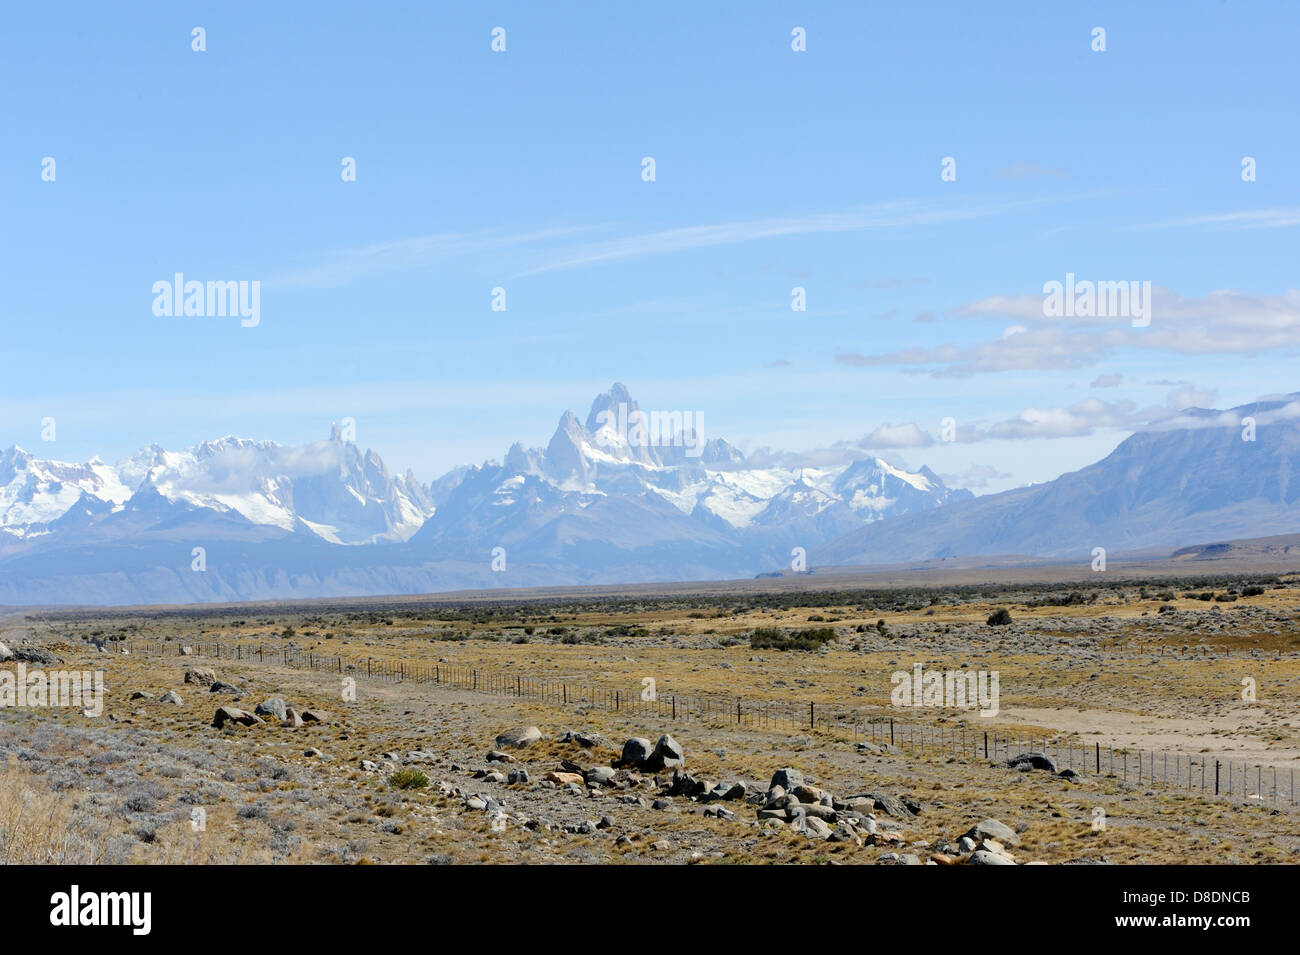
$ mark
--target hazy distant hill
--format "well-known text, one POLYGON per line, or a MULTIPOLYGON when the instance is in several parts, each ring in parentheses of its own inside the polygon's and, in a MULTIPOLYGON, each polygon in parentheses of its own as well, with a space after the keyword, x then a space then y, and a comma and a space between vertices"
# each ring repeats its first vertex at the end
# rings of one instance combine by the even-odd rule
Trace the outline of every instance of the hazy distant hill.
POLYGON ((1106 547, 1108 554, 1198 544, 1208 541, 1260 537, 1300 531, 1300 394, 1283 400, 1247 405, 1225 411, 1190 410, 1165 430, 1141 432, 1128 437, 1104 460, 1046 483, 976 498, 858 528, 815 550, 810 557, 819 565, 892 563, 955 556, 1007 554, 1088 559, 1094 547, 1106 547), (1242 418, 1256 418, 1254 441, 1243 440, 1242 418))

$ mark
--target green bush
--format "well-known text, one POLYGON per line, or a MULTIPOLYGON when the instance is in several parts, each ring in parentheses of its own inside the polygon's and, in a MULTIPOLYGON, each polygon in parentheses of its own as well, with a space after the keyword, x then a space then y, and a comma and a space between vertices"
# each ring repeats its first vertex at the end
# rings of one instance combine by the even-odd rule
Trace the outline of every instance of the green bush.
POLYGON ((771 649, 781 651, 812 651, 835 639, 835 631, 830 628, 807 629, 790 634, 778 628, 757 628, 750 634, 750 644, 753 649, 771 649))
POLYGON ((429 778, 421 771, 411 768, 407 768, 396 771, 387 778, 389 786, 396 789, 419 789, 428 786, 429 778))
POLYGON ((1000 608, 987 618, 987 624, 991 626, 1004 626, 1012 623, 1012 618, 1009 612, 1006 608, 1000 608))

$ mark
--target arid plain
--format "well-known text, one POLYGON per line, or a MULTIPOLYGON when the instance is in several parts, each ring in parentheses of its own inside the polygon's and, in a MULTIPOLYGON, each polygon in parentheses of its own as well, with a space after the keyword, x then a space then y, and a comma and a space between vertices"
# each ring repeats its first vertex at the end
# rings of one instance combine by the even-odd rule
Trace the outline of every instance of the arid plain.
POLYGON ((3 622, 3 644, 53 653, 62 668, 105 671, 104 712, 97 718, 55 707, 0 710, 0 858, 12 861, 411 863, 433 862, 798 863, 1294 863, 1300 856, 1300 809, 1291 786, 1300 758, 1300 579, 1273 574, 878 587, 742 586, 710 592, 493 595, 134 610, 14 611, 3 622), (894 707, 892 675, 917 666, 998 673, 1000 693, 995 716, 947 706, 894 707), (662 701, 701 697, 827 715, 809 723, 670 711, 662 701), (988 731, 1021 741, 1054 765, 1015 766, 968 743, 988 731), (1146 778, 1091 761, 1098 750, 1154 754, 1146 778), (1238 790, 1216 796, 1196 766, 1239 766, 1238 790), (413 677, 431 672, 482 674, 480 688, 413 677), (579 687, 616 688, 626 706, 586 697, 579 687), (1183 784, 1161 781, 1169 766, 1187 767, 1183 784), (901 728, 894 746, 881 734, 890 717, 901 728), (510 693, 515 678, 548 694, 510 693), (654 752, 628 753, 627 741, 640 739, 654 752), (920 725, 922 745, 901 730, 920 725), (650 685, 661 705, 643 704, 650 685), (407 679, 366 676, 407 671, 407 679), (1004 609, 1011 622, 987 622, 1004 609))

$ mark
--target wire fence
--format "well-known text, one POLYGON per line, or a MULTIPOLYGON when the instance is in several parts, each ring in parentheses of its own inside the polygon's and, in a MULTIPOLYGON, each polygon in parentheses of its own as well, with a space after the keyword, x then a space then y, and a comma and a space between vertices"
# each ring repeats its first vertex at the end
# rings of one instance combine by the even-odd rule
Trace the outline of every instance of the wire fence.
POLYGON ((953 725, 907 721, 878 711, 817 701, 759 700, 714 694, 663 694, 651 680, 638 689, 567 679, 546 678, 456 664, 366 659, 353 660, 285 647, 273 648, 243 644, 188 644, 128 641, 129 653, 174 655, 276 665, 386 683, 431 684, 552 705, 600 709, 628 716, 780 732, 825 732, 867 747, 1004 763, 1033 753, 1049 759, 1056 770, 1113 779, 1124 784, 1174 787, 1190 792, 1293 810, 1299 804, 1294 769, 1247 761, 1222 760, 1204 755, 1139 749, 1120 749, 1080 741, 1076 732, 1045 736, 1020 733, 1004 727, 976 728, 964 722, 953 725))

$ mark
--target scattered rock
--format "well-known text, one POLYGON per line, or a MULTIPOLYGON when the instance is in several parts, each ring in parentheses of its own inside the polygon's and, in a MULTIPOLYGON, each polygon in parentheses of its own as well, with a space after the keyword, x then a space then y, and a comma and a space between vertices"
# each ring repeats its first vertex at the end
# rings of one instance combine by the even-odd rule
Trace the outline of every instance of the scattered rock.
POLYGON ((615 765, 620 766, 631 766, 640 768, 646 765, 653 751, 652 745, 647 738, 630 738, 624 742, 620 758, 615 765))
POLYGON ((228 722, 234 722, 246 726, 263 723, 262 719, 255 715, 234 707, 218 707, 211 725, 217 728, 221 728, 228 722))
POLYGON ((773 775, 769 787, 769 791, 779 787, 787 792, 806 783, 801 771, 790 768, 778 769, 773 775))
POLYGON ((916 814, 906 800, 888 794, 876 793, 868 793, 849 797, 846 801, 848 805, 858 811, 862 811, 856 803, 865 803, 868 809, 881 811, 889 815, 901 818, 911 818, 916 814))
POLYGON ((724 780, 705 795, 708 800, 743 800, 747 792, 744 783, 731 780, 724 780))
POLYGON ((159 703, 177 705, 182 704, 182 698, 174 691, 169 691, 159 699, 159 703))
POLYGON ((809 817, 804 820, 803 829, 810 838, 826 839, 830 837, 832 831, 828 823, 819 818, 813 817, 809 817))
POLYGON ((681 747, 669 734, 664 734, 659 738, 649 758, 645 763, 645 767, 654 772, 667 768, 683 767, 685 763, 684 752, 681 747))
POLYGON ((980 849, 975 851, 969 860, 969 864, 974 865, 1015 865, 1013 861, 1004 856, 985 850, 980 849))
POLYGON ((14 653, 4 643, 0 642, 0 662, 5 662, 14 658, 14 653))
POLYGON ((702 796, 707 790, 712 788, 712 784, 696 778, 678 769, 674 771, 668 792, 672 796, 679 796, 687 798, 696 798, 702 796))
POLYGON ((603 766, 597 766, 586 771, 584 775, 587 784, 592 785, 606 786, 612 783, 618 772, 611 767, 603 766))
POLYGON ((571 784, 580 785, 584 782, 583 777, 575 773, 559 772, 552 771, 547 773, 542 779, 562 786, 571 784))
POLYGON ((39 664, 45 666, 57 666, 65 661, 50 651, 40 648, 25 648, 21 647, 12 651, 12 657, 15 661, 39 664))
POLYGON ((287 708, 283 699, 279 698, 269 698, 256 706, 254 713, 260 716, 272 716, 278 720, 283 721, 287 718, 287 708))
POLYGON ((1043 753, 1037 752, 1021 753, 1009 760, 1007 764, 1009 768, 1019 769, 1026 766, 1032 769, 1044 770, 1054 774, 1057 772, 1056 763, 1043 753))
POLYGON ((600 733, 587 731, 576 732, 566 731, 557 738, 558 743, 576 743, 584 748, 606 748, 611 749, 615 748, 611 742, 600 733))
POLYGON ((525 726, 506 730, 496 736, 494 741, 496 749, 517 748, 524 748, 542 740, 541 731, 535 726, 525 726))
POLYGON ((1009 827, 1000 821, 990 818, 979 822, 966 833, 967 838, 980 841, 990 838, 1006 845, 1017 846, 1020 842, 1019 836, 1009 827))
POLYGON ((214 670, 207 668, 196 668, 185 669, 183 683, 210 686, 217 680, 214 670))
POLYGON ((831 823, 836 822, 839 818, 837 813, 833 808, 816 803, 812 804, 799 804, 798 810, 806 816, 810 818, 816 818, 831 823))

